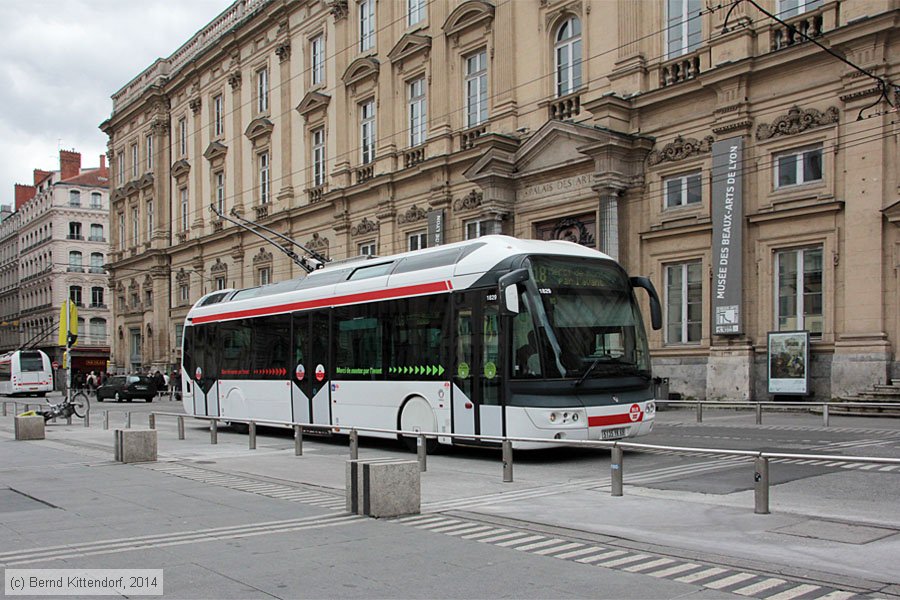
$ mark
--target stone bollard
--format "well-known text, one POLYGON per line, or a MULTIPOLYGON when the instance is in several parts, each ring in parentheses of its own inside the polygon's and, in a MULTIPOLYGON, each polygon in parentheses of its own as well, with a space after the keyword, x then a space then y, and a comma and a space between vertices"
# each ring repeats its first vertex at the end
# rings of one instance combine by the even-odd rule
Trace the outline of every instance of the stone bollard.
POLYGON ((114 433, 114 452, 116 461, 125 463, 146 462, 156 462, 158 446, 156 430, 116 429, 114 433))
POLYGON ((16 416, 14 425, 15 435, 15 439, 19 441, 34 440, 41 440, 45 439, 45 422, 43 416, 16 416))
POLYGON ((347 512, 378 518, 394 517, 420 513, 421 505, 421 488, 420 469, 418 461, 401 459, 382 458, 376 459, 348 460, 346 470, 346 490, 347 512))

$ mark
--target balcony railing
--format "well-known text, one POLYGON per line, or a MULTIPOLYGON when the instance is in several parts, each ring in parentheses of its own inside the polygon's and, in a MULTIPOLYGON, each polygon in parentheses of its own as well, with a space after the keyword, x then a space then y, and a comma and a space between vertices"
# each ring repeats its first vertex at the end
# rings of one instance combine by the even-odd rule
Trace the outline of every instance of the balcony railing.
POLYGON ((822 35, 824 21, 822 8, 818 10, 808 12, 789 20, 786 26, 778 25, 773 28, 771 39, 771 51, 778 50, 799 44, 810 38, 815 38, 822 35))
POLYGON ((108 308, 107 304, 103 303, 96 303, 92 302, 89 306, 89 308, 96 309, 106 309, 108 308))
POLYGON ((66 239, 68 240, 72 240, 83 241, 84 237, 80 234, 70 234, 72 233, 68 234, 66 239))
POLYGON ((476 139, 487 132, 487 126, 483 124, 466 130, 465 130, 459 134, 459 142, 461 150, 465 150, 473 147, 476 139))
POLYGON ((404 153, 404 163, 406 168, 412 167, 420 163, 425 160, 425 146, 419 146, 409 150, 404 153))
POLYGON ((374 165, 368 164, 355 169, 356 180, 356 184, 360 184, 365 182, 372 178, 374 174, 374 165))
POLYGON ((106 272, 104 268, 102 267, 101 267, 94 266, 90 267, 89 272, 93 274, 105 274, 106 272))
POLYGON ((101 236, 89 236, 88 241, 95 242, 107 242, 106 238, 105 238, 101 236))
POLYGON ((307 190, 309 202, 311 204, 317 203, 322 201, 324 194, 324 186, 320 185, 321 186, 314 187, 307 190))
POLYGON ((580 113, 580 93, 575 93, 554 99, 548 104, 549 114, 550 120, 563 120, 570 119, 576 116, 580 113))
POLYGON ((269 214, 269 203, 257 205, 253 207, 256 214, 256 218, 259 219, 266 218, 269 214))
POLYGON ((72 265, 68 266, 66 270, 67 272, 71 272, 84 273, 84 268, 79 266, 70 266, 72 265))
POLYGON ((700 74, 701 66, 700 53, 692 53, 694 54, 685 55, 664 63, 661 67, 659 73, 659 85, 661 88, 692 79, 696 77, 700 74))

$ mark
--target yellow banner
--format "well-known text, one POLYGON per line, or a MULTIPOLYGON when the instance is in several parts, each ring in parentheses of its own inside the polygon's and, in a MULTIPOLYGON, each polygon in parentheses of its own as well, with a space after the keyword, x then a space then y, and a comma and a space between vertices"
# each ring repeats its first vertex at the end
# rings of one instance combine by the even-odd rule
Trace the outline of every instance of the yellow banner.
POLYGON ((62 305, 60 313, 58 345, 65 347, 67 343, 68 334, 71 333, 77 336, 78 332, 78 313, 76 304, 70 300, 65 300, 62 305))

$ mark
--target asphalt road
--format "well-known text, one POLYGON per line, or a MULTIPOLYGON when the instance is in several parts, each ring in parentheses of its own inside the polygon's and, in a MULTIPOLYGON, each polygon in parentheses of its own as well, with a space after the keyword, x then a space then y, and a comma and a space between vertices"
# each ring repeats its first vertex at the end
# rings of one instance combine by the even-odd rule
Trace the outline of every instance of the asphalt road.
MULTIPOLYGON (((753 463, 716 456, 666 452, 625 453, 623 497, 611 497, 609 452, 565 449, 515 453, 514 483, 503 483, 499 451, 458 447, 428 458, 428 470, 422 474, 422 516, 378 521, 344 513, 346 437, 305 440, 303 457, 295 457, 289 432, 261 428, 256 450, 248 450, 247 436, 222 428, 213 446, 205 424, 188 420, 186 440, 177 440, 173 418, 158 418, 160 462, 127 466, 111 462, 111 432, 102 430, 102 412, 109 409, 111 427, 122 427, 128 410, 136 427, 146 426, 144 412, 181 410, 178 403, 94 404, 89 429, 78 422, 49 424, 45 442, 13 442, 11 418, 0 418, 0 564, 6 568, 164 568, 166 597, 295 597, 738 598, 807 598, 900 597, 900 579, 894 564, 900 553, 900 470, 854 462, 854 455, 900 457, 900 421, 834 417, 826 430, 820 416, 767 413, 758 427, 751 412, 706 411, 703 424, 695 424, 693 411, 662 411, 648 443, 706 448, 759 449, 847 456, 841 461, 772 461, 771 515, 753 514, 753 463)), ((394 441, 362 440, 359 455, 411 457, 394 441)))

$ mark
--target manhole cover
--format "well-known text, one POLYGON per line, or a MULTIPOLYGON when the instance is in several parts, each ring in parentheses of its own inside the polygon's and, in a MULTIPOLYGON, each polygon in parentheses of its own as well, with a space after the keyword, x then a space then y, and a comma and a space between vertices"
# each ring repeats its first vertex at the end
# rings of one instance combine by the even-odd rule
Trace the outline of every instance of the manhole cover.
POLYGON ((891 529, 824 521, 806 521, 804 522, 772 530, 782 534, 860 545, 888 537, 897 533, 898 531, 891 529))
POLYGON ((17 490, 9 488, 0 489, 0 513, 8 513, 25 511, 52 508, 58 508, 52 504, 42 501, 17 490))

